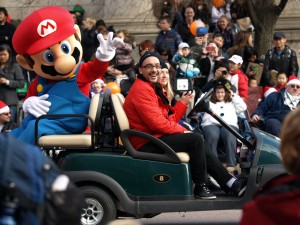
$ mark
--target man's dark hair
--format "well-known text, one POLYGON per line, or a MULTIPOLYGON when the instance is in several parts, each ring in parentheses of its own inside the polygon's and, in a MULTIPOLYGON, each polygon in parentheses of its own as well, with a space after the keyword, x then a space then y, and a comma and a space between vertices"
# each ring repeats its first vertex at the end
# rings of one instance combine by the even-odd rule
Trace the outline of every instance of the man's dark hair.
POLYGON ((172 24, 172 18, 169 16, 164 16, 159 18, 159 22, 160 22, 164 20, 165 20, 170 24, 172 24))
POLYGON ((95 27, 102 26, 106 27, 106 25, 104 21, 105 20, 100 19, 96 21, 95 27))
POLYGON ((0 12, 2 12, 6 15, 4 16, 8 16, 8 13, 6 8, 4 7, 0 7, 0 12))
POLYGON ((213 69, 214 74, 215 72, 218 68, 222 67, 226 68, 229 73, 230 68, 229 70, 229 65, 228 60, 224 59, 220 60, 222 61, 216 61, 213 69))
POLYGON ((219 37, 223 38, 224 41, 224 39, 223 35, 219 32, 215 32, 212 37, 212 39, 217 38, 215 37, 219 37))

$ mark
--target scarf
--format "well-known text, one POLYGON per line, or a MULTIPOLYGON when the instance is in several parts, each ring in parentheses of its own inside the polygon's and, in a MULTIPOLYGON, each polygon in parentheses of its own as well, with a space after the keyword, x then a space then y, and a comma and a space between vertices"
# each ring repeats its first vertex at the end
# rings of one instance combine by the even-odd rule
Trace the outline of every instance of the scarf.
POLYGON ((290 94, 286 91, 285 90, 284 97, 284 104, 288 106, 292 112, 295 108, 296 109, 297 106, 300 100, 300 96, 294 96, 290 94))

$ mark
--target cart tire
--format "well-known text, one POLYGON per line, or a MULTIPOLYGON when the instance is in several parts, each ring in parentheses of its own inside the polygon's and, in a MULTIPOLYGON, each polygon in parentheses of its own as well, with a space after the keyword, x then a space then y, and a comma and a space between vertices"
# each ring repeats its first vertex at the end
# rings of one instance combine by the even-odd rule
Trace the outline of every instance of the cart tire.
POLYGON ((80 189, 84 196, 85 202, 88 204, 82 209, 81 220, 81 224, 84 225, 104 225, 108 223, 108 222, 116 219, 117 212, 116 207, 116 205, 113 199, 109 193, 101 188, 97 187, 89 186, 82 186, 84 187, 80 187, 80 189))

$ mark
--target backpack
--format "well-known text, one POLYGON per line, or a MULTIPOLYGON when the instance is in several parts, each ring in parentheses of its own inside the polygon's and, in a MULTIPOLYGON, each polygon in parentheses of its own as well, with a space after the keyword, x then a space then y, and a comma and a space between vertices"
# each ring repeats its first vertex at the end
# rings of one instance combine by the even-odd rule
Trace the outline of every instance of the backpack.
POLYGON ((80 225, 81 210, 84 205, 84 201, 83 197, 77 188, 70 182, 68 177, 60 172, 58 168, 51 159, 50 159, 37 147, 20 141, 8 133, 0 135, 0 220, 6 216, 5 213, 8 212, 8 206, 11 207, 9 211, 14 219, 16 224, 21 225, 80 225))

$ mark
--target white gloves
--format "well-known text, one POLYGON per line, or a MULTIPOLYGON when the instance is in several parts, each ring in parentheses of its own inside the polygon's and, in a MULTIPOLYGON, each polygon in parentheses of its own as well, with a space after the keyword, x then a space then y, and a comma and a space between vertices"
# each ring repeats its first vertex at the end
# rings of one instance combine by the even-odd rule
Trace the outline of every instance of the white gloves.
POLYGON ((95 56, 99 61, 106 62, 111 60, 115 55, 115 49, 118 47, 122 46, 123 42, 124 43, 122 39, 117 37, 116 36, 113 40, 113 33, 109 31, 107 40, 104 40, 103 35, 98 33, 97 38, 98 39, 100 44, 98 48, 97 49, 95 56))
POLYGON ((23 109, 26 114, 30 113, 31 114, 37 118, 42 115, 47 114, 48 110, 49 112, 49 107, 51 106, 51 102, 45 100, 50 96, 48 94, 44 94, 44 95, 37 97, 38 96, 33 96, 26 99, 23 104, 23 109))

